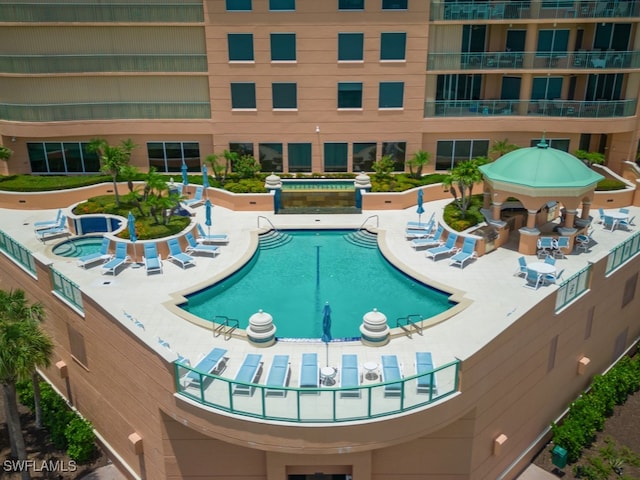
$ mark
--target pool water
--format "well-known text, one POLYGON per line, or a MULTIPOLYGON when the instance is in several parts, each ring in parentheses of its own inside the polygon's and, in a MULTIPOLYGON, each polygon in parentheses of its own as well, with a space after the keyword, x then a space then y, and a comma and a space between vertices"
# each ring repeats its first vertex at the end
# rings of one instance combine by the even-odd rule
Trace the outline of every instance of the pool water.
POLYGON ((52 250, 54 254, 64 257, 80 257, 89 254, 99 252, 102 241, 102 237, 90 236, 92 237, 84 237, 67 240, 56 245, 52 250))
POLYGON ((322 334, 322 313, 325 302, 331 304, 332 338, 360 337, 359 327, 365 314, 375 308, 387 315, 389 327, 394 327, 397 318, 416 313, 427 319, 454 306, 448 299, 449 294, 431 288, 404 274, 391 265, 378 250, 355 245, 347 241, 346 236, 353 231, 315 230, 311 231, 287 231, 292 238, 289 243, 272 249, 259 249, 250 261, 237 272, 217 284, 187 296, 188 301, 180 307, 201 318, 213 321, 215 316, 225 316, 239 320, 241 328, 246 328, 249 317, 261 309, 273 316, 277 338, 319 338, 322 334))

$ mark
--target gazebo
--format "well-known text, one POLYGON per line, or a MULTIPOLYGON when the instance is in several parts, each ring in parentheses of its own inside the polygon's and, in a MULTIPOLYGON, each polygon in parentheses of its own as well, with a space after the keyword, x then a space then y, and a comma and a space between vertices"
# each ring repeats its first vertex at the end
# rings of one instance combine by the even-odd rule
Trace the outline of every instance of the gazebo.
POLYGON ((520 232, 519 252, 525 254, 536 254, 537 241, 542 232, 539 228, 557 216, 557 206, 563 205, 563 220, 555 229, 557 235, 570 237, 570 245, 573 246, 573 239, 580 230, 589 226, 591 218, 589 212, 597 183, 604 178, 584 164, 581 160, 566 152, 552 148, 543 139, 537 146, 518 149, 503 156, 494 162, 479 167, 484 177, 484 201, 485 215, 491 224, 500 229, 510 229, 508 222, 504 221, 503 209, 509 204, 507 199, 516 197, 524 210, 522 225, 514 225, 520 232), (579 208, 581 216, 576 219, 579 208))

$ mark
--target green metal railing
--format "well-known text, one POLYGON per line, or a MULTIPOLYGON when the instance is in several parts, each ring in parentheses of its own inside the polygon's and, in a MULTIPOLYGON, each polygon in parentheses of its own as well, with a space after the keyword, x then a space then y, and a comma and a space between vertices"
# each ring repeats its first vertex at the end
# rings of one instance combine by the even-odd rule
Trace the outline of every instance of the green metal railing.
POLYGON ((23 73, 27 74, 48 73, 102 72, 207 72, 206 54, 90 54, 83 55, 0 55, 0 73, 23 73))
POLYGON ((384 383, 365 382, 358 387, 346 388, 323 386, 316 388, 282 387, 267 386, 263 384, 238 382, 218 375, 201 373, 190 367, 174 363, 177 393, 208 407, 239 415, 275 421, 302 423, 327 423, 374 419, 404 412, 428 405, 456 393, 459 388, 459 375, 460 361, 456 360, 431 371, 384 383), (436 385, 433 389, 424 385, 436 385))
POLYGON ((539 1, 502 1, 480 2, 431 1, 430 17, 431 21, 446 20, 454 21, 479 20, 493 20, 510 19, 514 20, 543 19, 573 19, 637 17, 640 11, 640 3, 628 1, 582 1, 543 0, 539 1))
POLYGON ((0 230, 0 250, 6 253, 11 258, 36 277, 36 270, 35 261, 32 254, 28 249, 4 232, 0 230))
POLYGON ((84 311, 81 292, 77 284, 73 282, 52 267, 50 268, 52 283, 55 293, 62 297, 80 311, 84 311))
POLYGON ((556 312, 577 298, 583 293, 588 290, 590 277, 592 270, 592 265, 588 265, 564 281, 558 284, 558 288, 556 296, 556 303, 555 308, 556 312))
POLYGON ((425 101, 424 117, 457 117, 480 116, 535 116, 585 118, 599 118, 626 117, 635 115, 637 100, 626 100, 577 101, 569 100, 447 100, 425 101))
POLYGON ((472 70, 523 69, 564 69, 578 70, 596 69, 598 73, 603 69, 631 69, 640 68, 640 51, 581 51, 549 52, 453 52, 429 53, 427 67, 428 71, 472 70))
POLYGON ((4 22, 125 22, 129 23, 158 22, 182 23, 187 22, 204 22, 204 15, 202 1, 187 1, 183 2, 162 0, 137 0, 125 2, 119 1, 84 0, 80 1, 54 2, 32 2, 26 1, 4 2, 0 4, 0 18, 4 22))
POLYGON ((0 119, 12 121, 39 122, 85 120, 122 119, 206 119, 211 117, 210 102, 114 102, 88 103, 42 104, 0 104, 0 119))
POLYGON ((611 249, 607 261, 606 274, 608 274, 626 262, 634 256, 640 251, 640 232, 636 232, 620 244, 611 249))

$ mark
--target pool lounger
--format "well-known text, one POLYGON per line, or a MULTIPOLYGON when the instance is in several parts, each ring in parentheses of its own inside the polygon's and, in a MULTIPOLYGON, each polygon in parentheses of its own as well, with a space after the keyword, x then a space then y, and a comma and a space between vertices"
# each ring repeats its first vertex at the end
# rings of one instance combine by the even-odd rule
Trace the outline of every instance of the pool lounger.
MULTIPOLYGON (((299 381, 301 388, 319 388, 319 369, 317 357, 317 353, 304 353, 302 356, 299 381)), ((310 393, 320 393, 318 392, 312 392, 310 393)))
POLYGON ((197 371, 190 370, 183 378, 183 383, 185 387, 189 386, 192 383, 199 384, 201 376, 198 372, 220 374, 224 369, 226 365, 226 357, 224 357, 227 350, 222 348, 216 347, 204 357, 192 368, 197 371))
MULTIPOLYGON (((398 359, 396 355, 382 355, 382 379, 384 383, 402 379, 402 373, 400 364, 398 363, 398 359)), ((393 383, 384 386, 384 396, 400 396, 402 391, 402 383, 393 383)))
MULTIPOLYGON (((290 373, 290 368, 289 355, 275 355, 270 368, 266 382, 266 387, 283 387, 287 386, 290 373)), ((286 396, 287 391, 279 388, 275 389, 270 388, 266 388, 265 393, 266 396, 286 396)))
MULTIPOLYGON (((262 354, 247 354, 235 377, 235 381, 246 383, 256 383, 262 371, 262 354)), ((246 395, 251 396, 255 389, 255 387, 241 384, 234 384, 233 389, 233 394, 238 395, 246 395)))
MULTIPOLYGON (((427 372, 432 372, 434 369, 431 352, 416 352, 416 373, 419 374, 427 372)), ((417 378, 417 393, 430 393, 437 394, 435 373, 431 374, 425 375, 417 378)))
POLYGON ((361 376, 358 365, 358 358, 356 354, 343 354, 342 357, 340 372, 340 388, 355 388, 352 390, 343 390, 339 393, 341 398, 360 398, 360 391, 359 387, 361 382, 361 376))

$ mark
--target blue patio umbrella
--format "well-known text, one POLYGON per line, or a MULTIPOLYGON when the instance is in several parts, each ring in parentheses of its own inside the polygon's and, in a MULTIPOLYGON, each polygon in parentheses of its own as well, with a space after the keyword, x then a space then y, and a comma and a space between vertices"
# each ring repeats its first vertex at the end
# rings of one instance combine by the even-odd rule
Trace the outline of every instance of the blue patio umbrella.
POLYGON ((322 341, 326 343, 326 364, 328 367, 328 343, 332 340, 331 331, 331 310, 330 306, 328 302, 326 302, 323 311, 323 316, 322 331, 323 329, 322 337, 322 341))
POLYGON ((209 187, 208 170, 206 164, 202 164, 202 171, 203 179, 202 179, 204 190, 205 188, 205 197, 208 198, 207 194, 207 190, 209 187))
POLYGON ((421 216, 424 212, 423 203, 423 193, 422 189, 419 189, 417 195, 417 212, 419 216, 419 218, 418 222, 420 223, 421 216))
POLYGON ((128 216, 127 223, 128 221, 129 240, 133 243, 134 249, 134 261, 137 261, 137 258, 135 242, 137 242, 137 236, 135 226, 135 218, 132 213, 133 212, 129 211, 128 216))
POLYGON ((185 193, 189 193, 186 189, 186 188, 189 184, 189 182, 186 163, 183 162, 181 168, 183 185, 185 189, 185 193))
POLYGON ((211 215, 212 205, 209 199, 207 199, 205 203, 205 225, 207 225, 208 229, 208 233, 210 236, 210 227, 212 224, 211 215))

